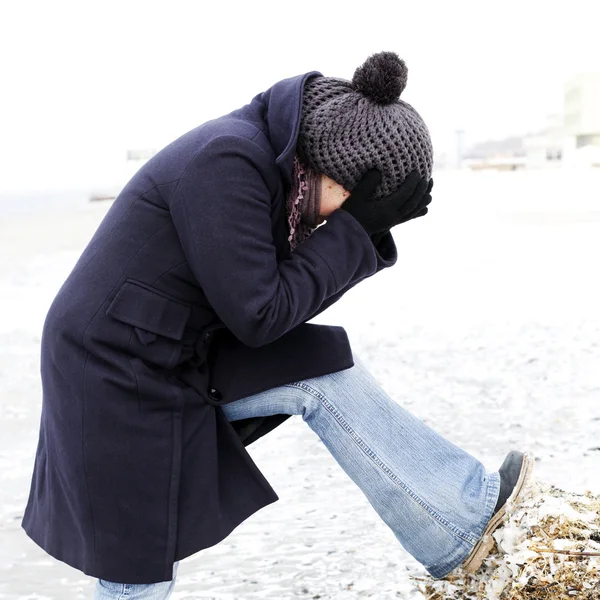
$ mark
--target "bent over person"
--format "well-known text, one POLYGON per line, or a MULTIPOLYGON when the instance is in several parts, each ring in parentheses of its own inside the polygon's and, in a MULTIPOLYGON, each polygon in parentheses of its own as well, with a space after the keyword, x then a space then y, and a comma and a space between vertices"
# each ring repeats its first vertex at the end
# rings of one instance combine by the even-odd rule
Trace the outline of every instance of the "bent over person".
POLYGON ((52 304, 45 323, 42 342, 43 402, 39 442, 23 528, 50 555, 97 579, 96 599, 167 599, 173 589, 178 561, 221 541, 246 518, 279 498, 245 449, 294 414, 302 416, 409 553, 437 579, 460 567, 472 571, 478 568, 494 542, 490 533, 500 524, 509 498, 517 499, 531 471, 531 455, 511 451, 499 470, 488 472, 478 460, 440 436, 390 398, 351 351, 344 329, 306 323, 358 283, 397 262, 397 252, 390 229, 427 214, 431 196, 432 146, 427 127, 414 108, 399 98, 407 80, 406 65, 393 52, 372 55, 348 81, 313 72, 281 81, 242 108, 187 132, 148 161, 122 190, 52 304))

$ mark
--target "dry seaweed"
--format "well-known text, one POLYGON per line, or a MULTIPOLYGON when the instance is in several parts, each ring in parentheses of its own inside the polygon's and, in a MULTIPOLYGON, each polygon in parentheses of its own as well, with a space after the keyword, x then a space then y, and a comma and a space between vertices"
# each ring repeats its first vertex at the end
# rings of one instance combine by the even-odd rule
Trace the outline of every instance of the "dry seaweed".
POLYGON ((534 482, 518 506, 510 506, 502 527, 494 533, 495 547, 478 572, 470 575, 458 570, 444 580, 420 579, 417 583, 426 600, 558 600, 575 598, 581 600, 600 600, 600 498, 587 491, 584 495, 568 493, 552 486, 534 482))

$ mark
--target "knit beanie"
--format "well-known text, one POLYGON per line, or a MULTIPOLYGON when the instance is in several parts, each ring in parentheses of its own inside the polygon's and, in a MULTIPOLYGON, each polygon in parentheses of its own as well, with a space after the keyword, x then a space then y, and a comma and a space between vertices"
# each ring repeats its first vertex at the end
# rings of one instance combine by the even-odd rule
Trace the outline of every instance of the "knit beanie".
POLYGON ((433 151, 428 129, 415 108, 399 98, 407 83, 407 67, 396 53, 383 52, 371 56, 354 74, 352 81, 321 76, 309 79, 304 88, 301 119, 297 150, 302 162, 318 172, 328 176, 350 192, 369 169, 378 169, 382 174, 382 182, 373 197, 381 198, 395 191, 411 171, 416 170, 424 177, 432 176, 433 151))

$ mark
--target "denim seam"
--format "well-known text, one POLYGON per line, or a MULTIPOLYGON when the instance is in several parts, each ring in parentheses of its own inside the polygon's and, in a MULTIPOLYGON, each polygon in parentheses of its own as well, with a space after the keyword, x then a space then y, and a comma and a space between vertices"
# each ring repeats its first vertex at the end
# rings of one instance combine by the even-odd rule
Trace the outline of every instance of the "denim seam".
POLYGON ((414 501, 420 505, 424 510, 453 535, 457 537, 462 541, 475 545, 479 538, 465 532, 440 515, 434 510, 400 480, 393 472, 362 439, 347 422, 334 406, 333 406, 323 394, 308 385, 304 382, 297 382, 286 385, 286 387, 294 387, 299 388, 311 394, 321 401, 324 406, 334 417, 338 422, 346 431, 357 445, 372 461, 381 470, 414 501))
POLYGON ((487 473, 487 484, 488 482, 486 497, 484 516, 482 520, 481 531, 484 531, 493 514, 498 498, 500 489, 500 477, 498 472, 487 473))

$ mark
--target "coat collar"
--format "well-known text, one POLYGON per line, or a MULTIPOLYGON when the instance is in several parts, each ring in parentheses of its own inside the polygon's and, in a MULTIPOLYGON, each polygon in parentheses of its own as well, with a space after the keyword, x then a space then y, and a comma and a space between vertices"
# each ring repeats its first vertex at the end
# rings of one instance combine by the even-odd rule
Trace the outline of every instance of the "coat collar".
POLYGON ((289 186, 291 182, 291 175, 301 119, 302 95, 305 84, 309 78, 322 75, 321 73, 314 71, 302 75, 282 80, 277 83, 258 97, 263 105, 263 117, 268 128, 270 143, 277 157, 276 162, 289 186))

